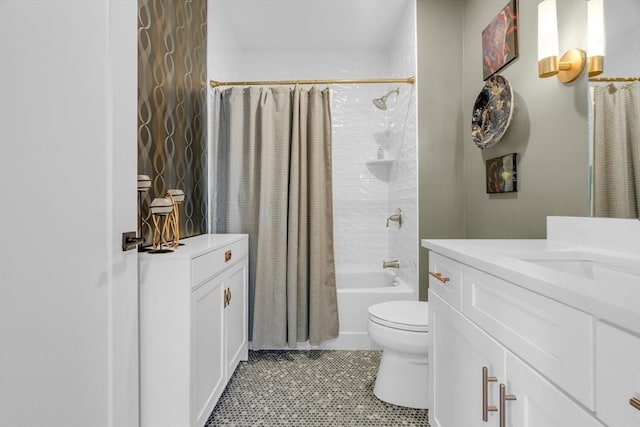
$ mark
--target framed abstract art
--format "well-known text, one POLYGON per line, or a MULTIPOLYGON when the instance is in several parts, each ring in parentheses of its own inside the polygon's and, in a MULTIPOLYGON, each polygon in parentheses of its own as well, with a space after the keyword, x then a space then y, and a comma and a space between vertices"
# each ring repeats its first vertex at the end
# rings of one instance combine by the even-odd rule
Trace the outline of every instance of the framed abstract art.
POLYGON ((483 80, 486 80, 518 57, 518 43, 517 30, 518 26, 517 5, 517 0, 511 0, 489 24, 482 32, 483 80))
POLYGON ((516 170, 517 158, 517 153, 513 153, 507 155, 487 160, 486 163, 486 192, 490 194, 495 193, 500 193, 517 192, 517 174, 516 170))

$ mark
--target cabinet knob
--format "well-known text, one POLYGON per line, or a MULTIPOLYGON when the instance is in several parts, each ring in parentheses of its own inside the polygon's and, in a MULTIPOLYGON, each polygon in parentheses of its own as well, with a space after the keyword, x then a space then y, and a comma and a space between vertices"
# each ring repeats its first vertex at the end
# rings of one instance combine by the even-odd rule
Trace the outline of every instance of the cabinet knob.
POLYGON ((499 404, 500 406, 499 410, 500 414, 500 418, 499 427, 506 427, 506 407, 505 402, 509 400, 517 400, 515 395, 511 394, 506 394, 506 387, 504 384, 500 384, 500 400, 499 404))
POLYGON ((483 421, 488 422, 488 412, 497 411, 497 407, 493 405, 489 406, 488 403, 488 382, 497 382, 497 377, 488 375, 488 367, 482 367, 482 417, 483 421))
POLYGON ((224 256, 225 262, 229 262, 232 258, 232 252, 231 250, 227 250, 224 256))
POLYGON ((629 401, 630 405, 639 410, 640 410, 640 399, 636 398, 637 397, 632 397, 629 401))
POLYGON ((450 278, 443 276, 441 273, 437 272, 431 272, 430 270, 429 274, 438 280, 443 283, 450 281, 450 278))

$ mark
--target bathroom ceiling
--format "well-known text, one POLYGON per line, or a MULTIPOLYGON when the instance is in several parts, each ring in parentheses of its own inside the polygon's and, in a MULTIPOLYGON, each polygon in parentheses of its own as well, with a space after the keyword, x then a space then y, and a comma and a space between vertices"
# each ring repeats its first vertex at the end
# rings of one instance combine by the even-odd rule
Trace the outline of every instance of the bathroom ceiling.
POLYGON ((381 50, 388 48, 401 22, 406 7, 410 0, 214 0, 208 5, 223 14, 230 27, 236 30, 234 35, 243 50, 359 50, 364 49, 381 50))

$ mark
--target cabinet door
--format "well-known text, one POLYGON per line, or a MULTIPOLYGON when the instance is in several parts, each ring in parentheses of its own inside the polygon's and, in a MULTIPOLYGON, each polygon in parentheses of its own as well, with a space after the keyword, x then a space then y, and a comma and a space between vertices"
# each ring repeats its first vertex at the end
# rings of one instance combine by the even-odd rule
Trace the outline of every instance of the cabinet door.
POLYGON ((570 399, 556 387, 511 353, 507 353, 506 363, 507 373, 506 393, 515 395, 516 400, 506 400, 505 405, 505 418, 507 427, 531 427, 535 426, 554 427, 567 427, 571 426, 588 427, 605 427, 584 409, 570 399))
POLYGON ((429 339, 430 347, 429 382, 429 417, 431 427, 487 427, 498 426, 498 415, 496 411, 487 412, 488 422, 483 422, 483 367, 488 367, 488 375, 497 377, 497 381, 487 383, 487 406, 498 406, 498 383, 504 381, 504 350, 495 341, 466 319, 443 300, 430 291, 429 296, 429 339))
POLYGON ((225 388, 223 349, 222 343, 224 338, 223 327, 223 274, 213 278, 192 292, 191 343, 191 421, 192 427, 199 427, 204 425, 210 414, 216 401, 225 388))
POLYGON ((225 375, 227 379, 232 375, 240 360, 247 360, 248 353, 247 336, 248 331, 247 308, 247 259, 245 258, 229 269, 226 274, 225 286, 228 290, 230 300, 224 311, 225 321, 225 375))
POLYGON ((612 427, 640 426, 640 410, 632 405, 631 401, 640 399, 640 337, 602 322, 598 322, 596 330, 596 403, 596 411, 599 418, 612 427))

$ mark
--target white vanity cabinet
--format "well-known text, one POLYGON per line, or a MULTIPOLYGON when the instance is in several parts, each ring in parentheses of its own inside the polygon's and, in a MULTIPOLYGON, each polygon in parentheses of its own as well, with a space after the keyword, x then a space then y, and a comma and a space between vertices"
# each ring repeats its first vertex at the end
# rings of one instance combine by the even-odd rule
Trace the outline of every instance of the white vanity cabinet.
POLYGON ((441 255, 432 253, 430 267, 431 274, 429 295, 430 385, 429 395, 430 423, 432 427, 458 427, 462 426, 517 427, 537 426, 544 427, 604 427, 590 411, 593 401, 592 319, 588 315, 531 292, 441 255), (437 269, 445 264, 451 273, 458 275, 460 300, 458 308, 451 292, 441 292, 442 288, 452 281, 443 281, 447 276, 437 269), (576 392, 571 394, 562 384, 576 392))
POLYGON ((140 254, 139 270, 140 300, 140 415, 142 427, 170 427, 177 426, 200 427, 204 425, 238 364, 248 356, 247 332, 248 239, 246 235, 202 235, 183 240, 185 246, 170 254, 140 254))
POLYGON ((596 391, 597 413, 606 424, 612 426, 640 426, 640 336, 623 330, 603 322, 598 322, 596 329, 596 339, 598 344, 596 348, 596 391))
POLYGON ((504 378, 504 352, 495 341, 466 319, 455 309, 434 293, 430 291, 429 306, 429 333, 430 337, 429 374, 430 381, 429 400, 429 422, 432 427, 467 426, 476 426, 499 427, 497 413, 489 410, 489 406, 497 404, 495 399, 499 389, 496 381, 489 381, 491 377, 504 378), (488 402, 489 395, 494 397, 488 402), (483 422, 484 416, 489 423, 483 422))

